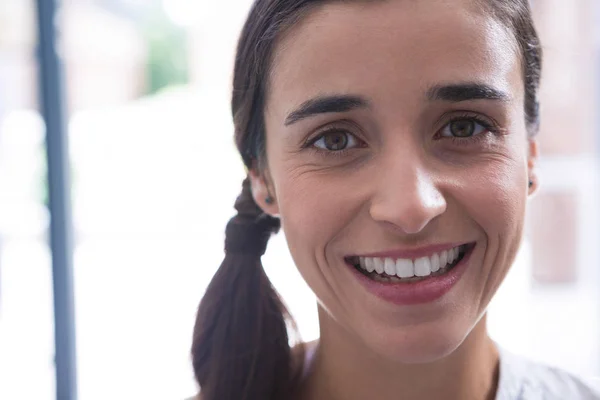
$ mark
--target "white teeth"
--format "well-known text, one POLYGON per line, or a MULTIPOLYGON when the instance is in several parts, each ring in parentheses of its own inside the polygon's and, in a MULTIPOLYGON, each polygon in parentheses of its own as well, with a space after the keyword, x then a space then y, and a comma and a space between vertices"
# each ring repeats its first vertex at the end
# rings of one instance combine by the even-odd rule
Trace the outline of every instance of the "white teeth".
POLYGON ((395 261, 390 258, 386 258, 384 264, 384 269, 386 274, 391 275, 396 275, 396 265, 395 261))
POLYGON ((413 263, 412 260, 403 259, 399 259, 396 263, 396 275, 401 278, 411 278, 416 275, 415 274, 415 268, 413 263))
POLYGON ((445 268, 449 265, 455 263, 464 247, 456 247, 452 249, 433 254, 428 257, 422 257, 415 260, 407 259, 401 259, 366 257, 359 257, 358 259, 360 268, 370 273, 385 274, 391 276, 395 275, 400 278, 424 277, 428 276, 445 268))
POLYGON ((374 258, 374 262, 375 270, 378 274, 383 274, 384 270, 384 260, 379 258, 374 258))
POLYGON ((427 276, 431 274, 431 263, 429 257, 423 257, 418 259, 414 261, 415 269, 415 276, 418 276, 422 277, 427 276))
POLYGON ((431 257, 431 272, 436 272, 441 268, 440 265, 440 257, 437 253, 432 256, 431 257))
POLYGON ((374 259, 372 258, 366 258, 365 261, 366 270, 371 273, 372 272, 375 270, 374 259))
POLYGON ((444 268, 448 263, 448 251, 445 250, 440 253, 440 268, 444 268))

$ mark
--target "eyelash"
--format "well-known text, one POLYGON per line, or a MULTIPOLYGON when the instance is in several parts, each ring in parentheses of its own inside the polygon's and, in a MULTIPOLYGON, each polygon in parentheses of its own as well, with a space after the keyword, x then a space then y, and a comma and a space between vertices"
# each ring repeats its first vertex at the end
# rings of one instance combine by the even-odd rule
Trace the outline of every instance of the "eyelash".
POLYGON ((358 135, 354 134, 347 128, 340 127, 336 126, 331 126, 325 128, 322 130, 312 138, 306 141, 306 143, 301 147, 312 151, 317 154, 322 155, 337 157, 341 158, 345 156, 350 152, 358 148, 364 147, 364 141, 359 138, 358 135), (343 133, 348 135, 353 136, 356 141, 359 142, 359 146, 352 148, 335 151, 331 151, 322 149, 314 146, 315 143, 325 136, 331 133, 343 133))
POLYGON ((458 145, 470 145, 481 141, 487 136, 486 133, 499 134, 501 130, 496 124, 480 116, 479 114, 467 113, 452 116, 436 133, 434 137, 438 140, 451 140, 452 143, 458 145), (465 138, 457 137, 443 137, 439 135, 447 126, 454 122, 462 121, 469 120, 482 126, 486 131, 476 135, 465 138))
MULTIPOLYGON (((466 113, 452 116, 436 133, 434 137, 438 140, 450 140, 454 145, 466 146, 474 144, 482 140, 487 136, 486 133, 499 134, 501 130, 496 124, 484 118, 477 114, 471 113, 466 113), (482 126, 486 131, 476 135, 467 138, 455 137, 444 137, 440 136, 440 132, 447 127, 451 123, 465 120, 470 120, 482 126)), ((303 144, 302 148, 310 150, 317 154, 342 158, 357 147, 335 151, 324 150, 313 145, 326 135, 330 133, 337 133, 341 132, 352 136, 360 143, 365 144, 359 137, 351 132, 346 128, 335 126, 330 126, 322 130, 312 138, 308 140, 303 144)))

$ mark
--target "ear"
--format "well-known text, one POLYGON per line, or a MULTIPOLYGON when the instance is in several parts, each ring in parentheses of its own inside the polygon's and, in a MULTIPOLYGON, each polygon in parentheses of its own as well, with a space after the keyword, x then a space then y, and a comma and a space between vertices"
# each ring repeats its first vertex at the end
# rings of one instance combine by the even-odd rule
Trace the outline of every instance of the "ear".
POLYGON ((533 184, 529 188, 528 192, 530 196, 534 194, 539 188, 539 179, 537 175, 536 168, 539 155, 538 144, 537 139, 533 138, 528 138, 528 159, 527 163, 528 169, 528 173, 529 181, 533 184))
POLYGON ((278 204, 268 178, 268 173, 261 174, 253 167, 248 173, 251 183, 252 193, 254 200, 259 207, 267 214, 274 217, 278 216, 279 210, 278 204))

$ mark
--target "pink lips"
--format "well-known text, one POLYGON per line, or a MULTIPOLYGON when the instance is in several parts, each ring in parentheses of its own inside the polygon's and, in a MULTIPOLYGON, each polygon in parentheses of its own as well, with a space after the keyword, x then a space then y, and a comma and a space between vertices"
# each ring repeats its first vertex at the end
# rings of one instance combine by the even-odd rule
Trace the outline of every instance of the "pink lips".
MULTIPOLYGON (((468 246, 468 249, 461 261, 445 274, 438 276, 433 276, 418 282, 403 282, 391 283, 375 281, 366 276, 357 270, 353 265, 347 264, 355 277, 369 292, 386 301, 398 305, 414 305, 432 302, 440 298, 450 291, 454 285, 458 282, 466 269, 472 253, 475 246, 468 246)), ((370 255, 364 255, 364 257, 416 258, 449 249, 459 245, 441 245, 439 246, 433 246, 415 251, 391 252, 387 252, 370 255)))

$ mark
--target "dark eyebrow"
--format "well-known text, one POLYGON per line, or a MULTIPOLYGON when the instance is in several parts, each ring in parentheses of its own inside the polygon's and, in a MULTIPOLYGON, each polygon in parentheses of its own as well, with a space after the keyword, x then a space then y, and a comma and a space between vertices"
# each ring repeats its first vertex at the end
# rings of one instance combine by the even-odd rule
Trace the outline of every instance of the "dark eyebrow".
POLYGON ((354 95, 329 95, 327 96, 320 96, 309 100, 305 102, 287 116, 284 125, 287 126, 302 120, 319 114, 328 113, 336 113, 347 112, 356 109, 369 107, 369 101, 360 96, 354 95))
POLYGON ((465 83, 463 84, 439 85, 431 87, 427 92, 427 99, 431 101, 442 100, 440 101, 459 102, 473 100, 493 100, 505 102, 509 101, 511 97, 508 93, 488 85, 477 83, 465 83))

